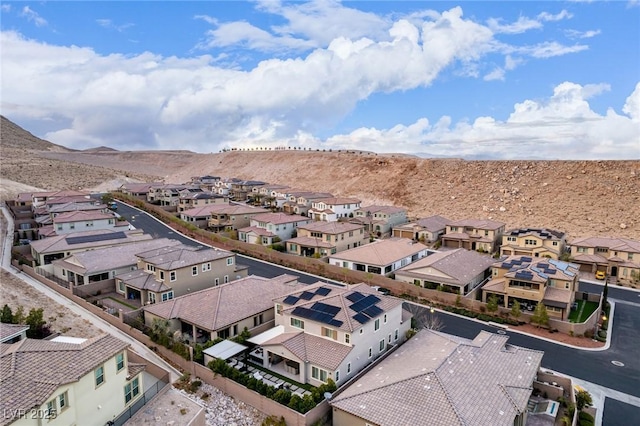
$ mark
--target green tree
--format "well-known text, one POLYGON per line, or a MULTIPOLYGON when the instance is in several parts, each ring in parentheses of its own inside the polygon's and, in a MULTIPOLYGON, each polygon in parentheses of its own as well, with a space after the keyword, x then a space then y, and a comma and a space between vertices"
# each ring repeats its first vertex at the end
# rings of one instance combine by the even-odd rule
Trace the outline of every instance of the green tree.
POLYGON ((24 312, 24 307, 21 305, 19 305, 16 311, 13 316, 13 323, 16 324, 24 324, 26 319, 24 312))
POLYGON ((520 303, 516 300, 515 300, 512 306, 511 311, 511 315, 514 319, 518 320, 518 319, 521 315, 521 307, 520 303))
POLYGON ((10 324, 14 324, 14 316, 12 311, 10 307, 6 304, 5 304, 2 309, 1 313, 0 314, 0 322, 10 324))
POLYGON ((30 326, 27 332, 27 337, 34 338, 42 338, 49 334, 47 326, 45 328, 46 322, 43 317, 43 308, 32 308, 29 312, 25 320, 25 324, 30 326))
POLYGON ((498 309, 498 299, 496 295, 492 294, 487 301, 487 306, 486 304, 487 311, 492 313, 497 311, 498 309))
POLYGON ((537 305, 532 316, 531 321, 539 327, 542 326, 547 326, 549 322, 549 318, 547 310, 544 304, 540 302, 537 305))
POLYGON ((592 398, 589 392, 585 390, 581 390, 576 393, 576 406, 579 412, 580 411, 581 411, 585 408, 592 406, 593 404, 592 398))
POLYGON ((112 195, 110 194, 112 193, 106 193, 101 196, 101 201, 102 203, 107 205, 114 200, 112 195))
POLYGON ((608 279, 605 279, 605 284, 603 289, 602 298, 602 309, 605 310, 606 310, 608 302, 607 300, 608 296, 608 279))

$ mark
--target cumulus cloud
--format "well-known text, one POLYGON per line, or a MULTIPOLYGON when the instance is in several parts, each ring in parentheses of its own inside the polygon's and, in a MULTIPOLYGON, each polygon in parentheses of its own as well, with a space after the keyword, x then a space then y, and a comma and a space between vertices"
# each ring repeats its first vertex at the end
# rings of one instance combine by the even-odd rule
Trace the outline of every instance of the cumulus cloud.
POLYGON ((569 82, 564 82, 555 87, 552 96, 544 102, 529 100, 514 105, 514 110, 506 120, 501 121, 491 117, 479 117, 472 123, 462 121, 453 125, 449 117, 442 117, 432 126, 425 117, 408 126, 399 125, 389 129, 361 128, 345 135, 336 135, 325 141, 328 148, 371 149, 382 152, 397 152, 420 153, 426 156, 449 157, 521 159, 525 158, 576 159, 619 159, 640 158, 639 142, 640 138, 640 82, 629 97, 622 109, 626 115, 619 115, 611 108, 603 116, 590 109, 587 99, 609 89, 608 84, 581 85, 569 82))
POLYGON ((20 15, 24 17, 29 21, 34 23, 38 27, 46 26, 48 24, 47 20, 41 17, 37 12, 33 10, 28 6, 24 6, 20 15))

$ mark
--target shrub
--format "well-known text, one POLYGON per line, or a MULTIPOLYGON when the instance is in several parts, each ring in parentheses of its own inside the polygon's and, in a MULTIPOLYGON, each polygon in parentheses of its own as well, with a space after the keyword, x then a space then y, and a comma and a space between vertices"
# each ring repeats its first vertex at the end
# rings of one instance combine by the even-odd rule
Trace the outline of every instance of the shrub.
POLYGON ((593 426, 595 422, 595 420, 593 416, 588 413, 584 412, 580 412, 578 416, 578 425, 583 426, 593 426))

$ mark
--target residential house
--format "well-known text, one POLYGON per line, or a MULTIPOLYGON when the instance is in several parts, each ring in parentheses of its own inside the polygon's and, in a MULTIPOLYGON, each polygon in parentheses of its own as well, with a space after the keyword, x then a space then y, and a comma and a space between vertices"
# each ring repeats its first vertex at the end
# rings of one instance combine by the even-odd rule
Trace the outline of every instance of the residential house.
POLYGON ((252 188, 252 192, 249 196, 250 201, 255 205, 260 205, 265 207, 276 208, 278 207, 277 197, 283 192, 291 188, 286 185, 272 184, 266 184, 262 186, 256 186, 252 188))
POLYGON ((152 188, 161 186, 164 184, 160 182, 151 182, 149 183, 126 183, 120 186, 118 190, 124 194, 134 197, 141 200, 147 200, 147 196, 152 188))
POLYGON ((353 377, 392 347, 403 342, 411 323, 411 314, 402 308, 403 300, 390 296, 385 296, 365 284, 341 286, 319 282, 275 300, 275 328, 250 338, 249 342, 257 344, 262 350, 253 351, 254 359, 268 369, 296 381, 317 386, 332 380, 339 386, 353 377))
POLYGON ((78 252, 64 258, 52 261, 53 274, 59 279, 70 283, 72 287, 85 285, 106 280, 113 280, 115 290, 115 276, 137 269, 138 260, 136 254, 158 248, 179 245, 180 241, 161 238, 133 242, 121 245, 78 252))
POLYGON ((247 180, 242 180, 240 181, 232 182, 229 192, 229 198, 234 201, 239 202, 246 202, 249 198, 249 194, 252 194, 254 188, 259 187, 266 185, 266 183, 261 181, 247 180))
MULTIPOLYGON (((429 330, 423 329, 394 352, 343 390, 339 390, 328 400, 333 409, 332 420, 334 426, 401 425, 420 424, 472 426, 521 426, 527 424, 529 402, 544 353, 508 344, 508 336, 481 331, 474 340, 468 341, 429 330)), ((547 424, 554 424, 553 416, 557 415, 558 403, 554 402, 555 411, 547 424)))
POLYGON ((436 252, 396 271, 395 276, 396 280, 414 284, 424 288, 435 289, 440 288, 446 291, 464 296, 479 286, 491 276, 491 267, 496 259, 475 252, 462 249, 454 249, 456 250, 436 252))
POLYGON ((26 332, 30 329, 29 325, 20 324, 0 323, 0 343, 5 344, 11 344, 27 338, 26 332))
POLYGON ((63 425, 88 424, 101 425, 108 424, 127 409, 140 402, 144 390, 143 373, 146 365, 131 363, 128 359, 128 344, 108 334, 89 339, 59 337, 49 340, 25 339, 9 345, 0 345, 0 362, 2 369, 0 400, 5 413, 0 420, 0 425, 63 425))
POLYGON ((177 206, 182 191, 189 188, 197 188, 193 185, 175 184, 161 184, 159 185, 154 185, 149 187, 146 200, 150 203, 165 206, 177 206))
POLYGON ((87 211, 81 210, 57 214, 53 219, 53 227, 57 235, 71 234, 88 230, 105 230, 128 229, 129 225, 127 222, 118 222, 112 213, 105 213, 101 211, 87 211))
POLYGON ((212 192, 205 192, 203 191, 197 192, 188 191, 179 197, 178 208, 178 212, 182 212, 188 210, 199 207, 207 206, 213 204, 228 204, 229 198, 212 192))
POLYGON ((313 220, 307 217, 282 213, 264 213, 253 216, 250 221, 250 226, 238 229, 238 236, 239 240, 255 244, 270 245, 282 241, 289 240, 296 231, 298 227, 309 223, 313 220))
POLYGON ((305 225, 299 226, 297 230, 297 237, 290 239, 286 242, 287 253, 305 256, 326 256, 354 248, 362 245, 368 243, 369 237, 365 234, 363 225, 344 222, 312 222, 305 225))
POLYGON ((572 262, 578 264, 581 271, 593 273, 597 271, 604 271, 608 277, 616 279, 614 281, 624 284, 640 284, 640 242, 626 238, 587 237, 574 240, 570 243, 571 255, 572 262))
POLYGON ((328 222, 335 221, 341 218, 346 218, 353 217, 354 212, 360 208, 361 200, 354 198, 343 198, 334 197, 330 198, 324 198, 313 201, 311 207, 308 212, 308 216, 315 220, 328 221, 328 222))
POLYGON ((524 255, 536 257, 546 257, 555 259, 559 259, 564 250, 565 240, 565 234, 559 231, 542 228, 524 228, 509 230, 502 236, 502 243, 499 254, 508 256, 513 255, 524 255))
POLYGON ((511 256, 493 264, 491 280, 482 287, 482 299, 484 303, 493 295, 497 297, 500 307, 510 308, 516 299, 524 310, 533 311, 539 303, 544 303, 550 318, 567 320, 572 305, 575 299, 575 294, 579 287, 578 276, 578 265, 553 259, 525 256, 511 256))
POLYGON ((361 271, 378 275, 389 275, 401 268, 427 256, 435 251, 420 243, 408 239, 390 238, 392 239, 380 240, 330 256, 329 264, 338 266, 352 270, 361 271))
POLYGON ((31 193, 32 200, 31 205, 35 208, 48 203, 52 204, 54 199, 62 199, 58 202, 63 203, 61 202, 77 201, 85 199, 86 200, 90 200, 90 193, 82 191, 66 190, 62 190, 60 191, 51 191, 37 192, 31 193))
POLYGON ((209 288, 175 298, 169 301, 144 307, 145 324, 150 327, 155 319, 164 319, 169 321, 169 331, 174 334, 179 330, 181 339, 189 343, 201 343, 218 338, 226 339, 236 337, 246 328, 253 335, 274 327, 274 308, 273 299, 301 289, 307 286, 298 282, 296 276, 284 275, 273 278, 267 278, 251 275, 226 284, 209 288))
POLYGON ((137 270, 116 275, 116 291, 128 299, 137 300, 143 305, 169 300, 173 298, 239 279, 247 275, 247 266, 236 265, 236 257, 234 253, 218 249, 206 248, 201 249, 181 244, 137 253, 137 270))
POLYGON ((232 185, 237 182, 241 182, 241 179, 235 178, 222 178, 214 183, 214 187, 212 188, 212 192, 217 193, 224 196, 229 196, 232 185))
POLYGON ((457 248, 464 248, 468 250, 475 250, 487 253, 493 253, 498 250, 500 238, 504 232, 505 224, 501 222, 485 219, 467 219, 450 222, 446 225, 446 231, 442 238, 442 247, 457 248))
POLYGON ((142 230, 118 231, 105 229, 103 230, 85 231, 70 235, 59 235, 31 242, 31 255, 36 265, 41 267, 49 272, 53 272, 53 267, 49 266, 54 260, 63 258, 82 251, 108 247, 139 241, 152 239, 152 235, 144 234, 142 230))
POLYGON ((365 231, 378 237, 390 235, 393 227, 407 222, 407 211, 403 208, 392 206, 373 205, 360 208, 353 212, 353 218, 348 221, 364 225, 365 231))
POLYGON ((211 230, 215 232, 229 231, 236 230, 249 226, 253 217, 260 214, 268 213, 269 211, 265 209, 257 207, 252 207, 245 204, 237 203, 230 203, 227 205, 222 204, 210 206, 210 216, 207 227, 211 230))
POLYGON ((293 190, 287 193, 287 200, 283 203, 282 208, 285 213, 293 214, 297 214, 305 216, 309 216, 308 211, 312 208, 312 203, 316 200, 333 197, 333 195, 329 193, 314 192, 308 191, 297 191, 293 190))
POLYGON ((445 234, 446 228, 446 224, 450 222, 450 220, 444 217, 437 215, 435 215, 420 219, 415 222, 412 222, 393 227, 392 237, 404 238, 408 238, 428 244, 436 242, 440 240, 441 236, 445 234))

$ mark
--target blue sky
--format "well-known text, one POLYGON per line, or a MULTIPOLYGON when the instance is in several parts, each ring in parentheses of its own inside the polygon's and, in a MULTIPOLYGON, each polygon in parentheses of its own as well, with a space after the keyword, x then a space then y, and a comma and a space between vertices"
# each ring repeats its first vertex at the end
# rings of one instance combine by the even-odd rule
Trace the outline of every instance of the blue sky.
POLYGON ((291 146, 327 149, 358 149, 439 157, 526 159, 640 159, 640 5, 638 1, 475 1, 471 2, 373 1, 338 2, 325 0, 310 2, 246 1, 186 2, 1 2, 1 113, 40 137, 72 148, 83 149, 104 145, 119 149, 187 149, 199 152, 214 152, 231 147, 249 148, 291 146))

